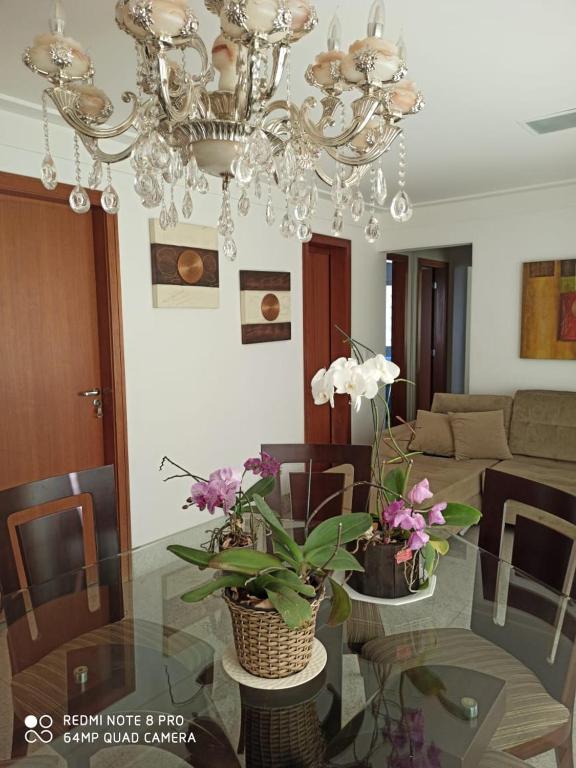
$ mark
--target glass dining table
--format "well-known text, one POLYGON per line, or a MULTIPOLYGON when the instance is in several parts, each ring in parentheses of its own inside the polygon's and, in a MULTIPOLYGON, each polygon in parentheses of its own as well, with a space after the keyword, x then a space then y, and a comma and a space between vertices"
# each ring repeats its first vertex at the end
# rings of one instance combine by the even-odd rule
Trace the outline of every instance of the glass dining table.
POLYGON ((256 689, 235 683, 223 670, 222 657, 232 644, 231 622, 225 603, 217 594, 196 605, 182 602, 180 595, 208 576, 174 557, 165 548, 173 542, 197 547, 207 539, 206 524, 27 590, 3 596, 0 620, 0 766, 193 766, 197 768, 314 768, 343 767, 437 768, 530 765, 572 766, 572 718, 575 673, 574 640, 576 617, 574 602, 483 551, 469 537, 452 536, 449 553, 440 561, 433 593, 424 599, 417 593, 401 605, 355 600, 347 623, 335 629, 327 625, 328 603, 322 603, 316 636, 327 650, 327 664, 320 674, 304 684, 283 690, 256 689))

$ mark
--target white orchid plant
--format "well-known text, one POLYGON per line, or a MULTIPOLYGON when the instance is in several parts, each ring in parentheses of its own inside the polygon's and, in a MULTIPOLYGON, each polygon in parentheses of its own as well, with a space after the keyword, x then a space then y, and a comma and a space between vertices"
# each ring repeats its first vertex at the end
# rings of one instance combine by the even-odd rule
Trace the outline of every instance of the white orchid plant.
POLYGON ((341 357, 334 361, 328 369, 323 368, 318 371, 311 382, 313 399, 316 405, 322 405, 329 402, 333 408, 335 394, 349 395, 354 411, 360 411, 363 399, 373 400, 379 396, 382 386, 391 385, 400 376, 400 368, 394 363, 388 360, 381 354, 375 354, 365 360, 359 360, 355 357, 341 357))
POLYGON ((370 546, 379 544, 400 543, 404 545, 396 556, 397 562, 406 564, 405 570, 409 583, 425 586, 437 565, 440 556, 448 553, 449 545, 445 536, 438 536, 437 527, 447 525, 462 528, 478 522, 481 515, 478 510, 467 505, 446 502, 430 503, 433 496, 426 478, 408 488, 415 452, 403 452, 395 437, 390 420, 388 387, 400 381, 400 368, 394 363, 343 333, 352 350, 353 356, 337 358, 328 368, 320 368, 311 381, 312 396, 316 405, 334 404, 336 395, 347 395, 354 410, 358 413, 364 401, 370 402, 374 428, 374 435, 371 485, 377 501, 372 508, 372 529, 361 539, 360 546, 370 546), (393 447, 396 456, 384 459, 381 455, 381 447, 386 429, 388 433, 387 443, 393 447), (415 578, 420 572, 424 578, 415 578))

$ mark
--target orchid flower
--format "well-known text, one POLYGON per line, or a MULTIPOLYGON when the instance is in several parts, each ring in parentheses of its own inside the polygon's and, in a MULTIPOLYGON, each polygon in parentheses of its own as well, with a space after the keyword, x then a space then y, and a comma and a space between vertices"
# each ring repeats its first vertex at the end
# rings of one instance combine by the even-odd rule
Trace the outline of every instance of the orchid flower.
POLYGON ((331 372, 328 372, 323 368, 316 373, 311 382, 312 394, 315 405, 322 405, 329 402, 334 407, 334 389, 333 376, 331 372))
POLYGON ((217 470, 209 475, 209 481, 196 483, 191 488, 191 500, 201 511, 207 508, 211 515, 217 508, 221 508, 227 515, 236 504, 237 500, 236 495, 241 488, 242 476, 240 471, 228 467, 217 470))
POLYGON ((423 548, 430 540, 430 536, 423 530, 416 530, 412 532, 408 541, 407 547, 413 551, 417 551, 423 548))
POLYGON ((367 360, 361 365, 366 375, 373 378, 378 382, 388 385, 393 383, 400 374, 400 368, 394 363, 386 359, 384 355, 379 354, 374 357, 367 360))
POLYGON ((392 526, 394 525, 394 521, 399 513, 407 511, 403 500, 397 500, 392 502, 383 509, 382 514, 382 521, 385 525, 392 526))
POLYGON ((281 463, 268 453, 266 452, 261 452, 259 457, 250 458, 244 462, 244 469, 251 472, 255 475, 260 475, 262 478, 275 477, 280 473, 281 463))
POLYGON ((428 514, 428 520, 430 525, 444 525, 446 521, 442 513, 447 507, 447 502, 442 502, 433 506, 430 510, 428 514))
POLYGON ((407 497, 411 504, 415 505, 420 504, 433 497, 433 493, 430 491, 428 478, 421 481, 413 486, 413 488, 408 492, 407 497))

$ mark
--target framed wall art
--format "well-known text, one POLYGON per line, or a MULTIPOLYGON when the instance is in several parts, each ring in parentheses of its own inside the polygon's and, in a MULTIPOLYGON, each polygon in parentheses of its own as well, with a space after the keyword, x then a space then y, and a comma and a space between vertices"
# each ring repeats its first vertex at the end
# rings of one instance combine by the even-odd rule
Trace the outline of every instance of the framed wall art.
POLYGON ((247 344, 291 340, 291 277, 289 272, 250 271, 240 270, 242 343, 247 344))
POLYGON ((153 297, 153 305, 157 308, 181 308, 214 309, 219 307, 220 282, 219 271, 218 236, 215 228, 185 224, 181 224, 171 230, 162 230, 157 220, 150 220, 153 297))
POLYGON ((521 350, 521 358, 540 359, 576 360, 576 259, 530 262, 523 265, 522 327, 521 350))

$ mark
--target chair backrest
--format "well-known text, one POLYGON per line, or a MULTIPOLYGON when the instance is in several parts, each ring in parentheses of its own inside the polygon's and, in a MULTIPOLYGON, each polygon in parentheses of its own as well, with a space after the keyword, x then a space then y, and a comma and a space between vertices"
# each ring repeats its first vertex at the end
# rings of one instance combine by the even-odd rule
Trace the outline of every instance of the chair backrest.
POLYGON ((472 628, 514 652, 534 671, 554 696, 566 701, 573 699, 576 680, 573 667, 575 661, 576 619, 575 605, 570 598, 575 596, 576 548, 576 496, 558 489, 497 470, 487 469, 485 478, 478 547, 488 554, 480 556, 480 566, 477 576, 477 599, 472 619, 472 628), (527 621, 531 621, 531 630, 537 623, 544 629, 539 633, 522 631, 527 621), (539 637, 540 643, 526 642, 526 637, 539 637), (507 506, 509 502, 514 502, 513 509, 507 506), (530 576, 534 581, 527 580, 523 574, 530 576))
MULTIPOLYGON (((270 454, 283 465, 300 465, 301 474, 308 477, 312 474, 312 491, 316 485, 315 498, 316 506, 337 490, 347 488, 346 477, 350 477, 350 466, 353 471, 354 488, 351 495, 344 490, 344 498, 331 506, 331 510, 318 519, 348 511, 359 512, 368 511, 370 492, 372 447, 366 445, 321 444, 269 444, 261 446, 261 450, 270 454), (344 476, 344 486, 340 485, 341 481, 330 478, 329 470, 333 470, 336 476, 344 476), (329 479, 314 477, 317 473, 327 473, 329 479)), ((278 512, 282 513, 282 483, 276 483, 274 490, 267 498, 269 504, 278 512)), ((308 489, 308 481, 302 479, 296 482, 308 489)), ((293 517, 301 514, 293 508, 293 517)), ((297 472, 290 472, 290 475, 297 475, 297 472)), ((310 510, 316 508, 310 503, 310 510)))
POLYGON ((0 587, 8 628, 8 641, 13 669, 17 671, 30 665, 54 648, 83 633, 123 617, 122 582, 120 570, 114 468, 106 466, 27 484, 0 492, 0 587))

